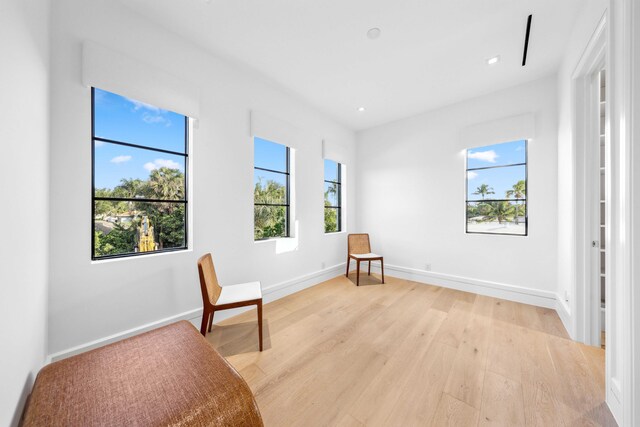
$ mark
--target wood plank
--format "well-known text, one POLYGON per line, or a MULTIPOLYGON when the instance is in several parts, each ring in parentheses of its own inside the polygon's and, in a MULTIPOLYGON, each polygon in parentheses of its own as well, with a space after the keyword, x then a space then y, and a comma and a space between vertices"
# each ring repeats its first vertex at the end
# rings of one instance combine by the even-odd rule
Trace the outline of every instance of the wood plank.
POLYGON ((482 401, 483 386, 489 343, 491 319, 483 316, 472 316, 464 330, 459 348, 444 391, 450 395, 478 409, 480 408, 482 401))
POLYGON ((478 410, 475 408, 445 393, 443 393, 435 415, 432 424, 430 425, 439 427, 450 426, 462 427, 463 426, 475 426, 478 422, 478 410))
POLYGON ((502 375, 520 383, 521 381, 521 362, 522 358, 521 351, 522 349, 520 341, 520 329, 510 324, 497 320, 493 320, 489 350, 487 369, 495 373, 502 375))
POLYGON ((411 370, 405 383, 399 386, 400 391, 391 412, 387 412, 385 408, 370 408, 374 411, 371 417, 374 421, 372 425, 386 426, 391 425, 427 425, 434 416, 455 357, 456 349, 452 347, 434 341, 428 350, 411 366, 402 368, 411 370))
POLYGON ((537 307, 536 310, 537 311, 542 325, 543 331, 548 334, 557 336, 562 338, 569 339, 569 335, 563 325, 561 320, 555 310, 547 309, 548 308, 537 307))
MULTIPOLYGON (((461 342, 464 331, 471 317, 471 313, 473 306, 471 303, 460 301, 455 301, 452 305, 445 321, 442 325, 436 337, 436 340, 444 344, 457 348, 461 342)), ((435 308, 436 303, 434 302, 433 307, 435 308)))
POLYGON ((520 328, 521 364, 521 382, 525 407, 525 417, 527 426, 560 426, 565 425, 562 415, 563 409, 561 404, 558 400, 556 393, 561 376, 557 375, 547 347, 547 335, 536 331, 532 331, 525 328, 520 328))
POLYGON ((525 421, 524 404, 522 390, 520 383, 490 371, 486 373, 481 412, 478 425, 481 426, 498 425, 503 426, 525 426, 525 421))

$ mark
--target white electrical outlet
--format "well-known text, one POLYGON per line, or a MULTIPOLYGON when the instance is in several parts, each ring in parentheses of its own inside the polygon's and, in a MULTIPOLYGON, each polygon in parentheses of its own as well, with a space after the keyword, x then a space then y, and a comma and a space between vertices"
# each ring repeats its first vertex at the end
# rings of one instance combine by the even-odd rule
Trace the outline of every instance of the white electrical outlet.
POLYGON ((569 300, 569 295, 567 290, 565 290, 564 294, 564 298, 567 303, 569 300))
POLYGON ((425 270, 427 271, 431 271, 431 264, 427 263, 425 266, 425 270))
POLYGON ((326 265, 324 261, 321 263, 321 269, 323 270, 325 269, 325 265, 326 265))

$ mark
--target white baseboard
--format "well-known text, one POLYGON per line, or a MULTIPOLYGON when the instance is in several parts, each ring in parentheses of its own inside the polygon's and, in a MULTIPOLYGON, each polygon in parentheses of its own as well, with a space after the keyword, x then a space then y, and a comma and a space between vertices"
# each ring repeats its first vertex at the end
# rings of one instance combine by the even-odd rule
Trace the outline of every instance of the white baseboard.
MULTIPOLYGON (((556 303, 557 300, 555 292, 534 289, 484 280, 452 275, 405 267, 385 264, 385 271, 392 276, 428 284, 494 297, 542 307, 556 309, 556 303)), ((372 265, 372 270, 380 274, 380 267, 372 265)))
MULTIPOLYGON (((49 355, 45 364, 66 358, 84 352, 133 336, 182 320, 188 320, 199 329, 202 315, 202 308, 196 308, 191 310, 152 322, 95 340, 49 355)), ((263 288, 263 303, 271 302, 338 276, 345 267, 345 262, 334 266, 263 288)), ((252 307, 226 310, 216 314, 215 319, 217 323, 251 309, 252 307)))
POLYGON ((572 330, 571 313, 570 308, 568 304, 560 294, 556 294, 556 298, 557 302, 555 308, 565 328, 571 339, 574 339, 575 335, 572 330))

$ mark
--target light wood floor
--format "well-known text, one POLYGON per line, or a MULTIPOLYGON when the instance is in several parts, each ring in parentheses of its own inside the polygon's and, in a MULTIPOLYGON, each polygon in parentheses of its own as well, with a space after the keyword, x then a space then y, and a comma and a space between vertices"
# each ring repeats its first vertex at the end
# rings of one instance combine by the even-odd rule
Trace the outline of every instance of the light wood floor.
POLYGON ((570 341, 555 311, 389 277, 385 285, 379 285, 379 278, 365 274, 359 288, 354 285, 355 276, 336 278, 264 306, 264 351, 259 353, 255 309, 215 326, 207 338, 238 370, 253 390, 266 426, 358 426, 365 425, 398 426, 492 425, 562 426, 616 425, 604 401, 604 351, 570 341))

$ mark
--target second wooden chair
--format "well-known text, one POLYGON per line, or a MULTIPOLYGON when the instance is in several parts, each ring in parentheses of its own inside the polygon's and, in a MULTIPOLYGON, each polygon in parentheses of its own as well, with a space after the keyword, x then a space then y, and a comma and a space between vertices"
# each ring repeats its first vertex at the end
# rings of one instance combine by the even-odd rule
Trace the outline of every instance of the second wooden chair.
POLYGON ((346 274, 347 278, 349 274, 350 260, 353 259, 357 262, 357 278, 356 283, 359 287, 360 263, 362 261, 368 261, 368 275, 371 275, 371 261, 381 261, 381 274, 382 282, 384 285, 384 270, 383 257, 379 255, 372 253, 370 244, 369 235, 365 233, 360 233, 358 234, 348 234, 348 252, 346 274))

